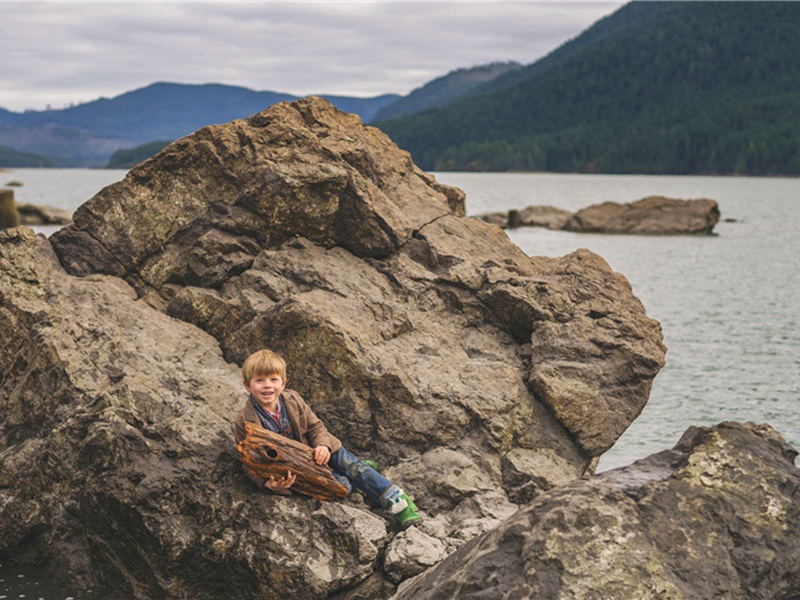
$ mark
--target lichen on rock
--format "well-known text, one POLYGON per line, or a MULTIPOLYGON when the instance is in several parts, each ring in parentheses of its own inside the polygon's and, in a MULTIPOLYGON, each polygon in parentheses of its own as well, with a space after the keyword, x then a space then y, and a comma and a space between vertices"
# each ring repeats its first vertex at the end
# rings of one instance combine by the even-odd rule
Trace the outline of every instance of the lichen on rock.
POLYGON ((561 599, 620 598, 690 600, 700 598, 765 599, 794 597, 800 586, 798 535, 800 531, 800 470, 793 465, 797 452, 770 427, 736 423, 724 423, 712 428, 690 428, 673 450, 662 452, 621 468, 569 483, 541 495, 494 530, 480 536, 450 555, 444 562, 402 586, 393 600, 473 599, 507 597, 561 599))

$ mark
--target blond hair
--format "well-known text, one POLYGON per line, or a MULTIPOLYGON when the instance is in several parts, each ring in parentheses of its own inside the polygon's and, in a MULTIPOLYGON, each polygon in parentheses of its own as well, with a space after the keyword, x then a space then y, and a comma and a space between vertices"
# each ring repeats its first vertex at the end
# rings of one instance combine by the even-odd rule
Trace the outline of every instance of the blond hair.
POLYGON ((243 380, 249 383, 252 378, 259 375, 263 376, 278 375, 286 382, 286 361, 277 353, 264 349, 251 354, 245 361, 242 367, 242 372, 243 380))

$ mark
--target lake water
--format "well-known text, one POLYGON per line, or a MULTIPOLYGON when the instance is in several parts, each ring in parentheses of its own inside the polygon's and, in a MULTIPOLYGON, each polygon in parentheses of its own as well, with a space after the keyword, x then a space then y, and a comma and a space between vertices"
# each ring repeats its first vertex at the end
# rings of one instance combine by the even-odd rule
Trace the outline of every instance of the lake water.
MULTIPOLYGON (((722 218, 713 236, 624 236, 568 233, 528 227, 507 232, 528 255, 560 256, 583 247, 602 255, 615 270, 625 275, 650 316, 661 322, 668 351, 665 367, 655 379, 649 404, 613 448, 602 457, 599 470, 613 468, 673 446, 688 426, 706 426, 729 420, 772 424, 788 441, 800 448, 800 289, 800 179, 591 175, 436 173, 441 182, 461 187, 467 194, 468 215, 542 204, 573 210, 608 200, 630 202, 653 194, 684 199, 706 197, 719 201, 722 218)), ((0 173, 0 187, 13 180, 23 181, 23 187, 15 188, 16 201, 50 205, 73 210, 104 186, 122 178, 126 171, 17 169, 10 173, 0 173)), ((0 565, 0 597, 17 598, 23 593, 13 586, 19 572, 0 565)), ((65 593, 43 594, 30 591, 27 598, 65 598, 65 593)))
POLYGON ((574 210, 607 200, 630 202, 653 194, 677 198, 711 198, 719 202, 722 219, 712 236, 628 236, 559 232, 538 228, 524 228, 508 231, 510 238, 530 255, 561 256, 582 247, 597 252, 617 271, 625 275, 650 316, 660 321, 668 350, 665 367, 656 377, 648 404, 640 416, 601 460, 599 470, 620 466, 673 446, 688 427, 713 425, 725 420, 769 422, 790 442, 800 449, 800 203, 800 179, 597 175, 439 173, 437 179, 466 190, 468 215, 540 204, 574 210))

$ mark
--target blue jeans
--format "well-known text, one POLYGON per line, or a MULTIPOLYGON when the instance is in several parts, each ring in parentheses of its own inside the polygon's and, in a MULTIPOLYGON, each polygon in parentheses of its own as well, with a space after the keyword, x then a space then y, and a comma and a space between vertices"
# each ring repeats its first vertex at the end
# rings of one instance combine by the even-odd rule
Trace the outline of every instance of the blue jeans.
POLYGON ((375 470, 362 462, 355 456, 350 453, 346 448, 343 447, 331 454, 328 465, 331 469, 335 478, 350 492, 354 487, 363 493, 369 499, 384 507, 387 502, 387 498, 401 489, 375 470))

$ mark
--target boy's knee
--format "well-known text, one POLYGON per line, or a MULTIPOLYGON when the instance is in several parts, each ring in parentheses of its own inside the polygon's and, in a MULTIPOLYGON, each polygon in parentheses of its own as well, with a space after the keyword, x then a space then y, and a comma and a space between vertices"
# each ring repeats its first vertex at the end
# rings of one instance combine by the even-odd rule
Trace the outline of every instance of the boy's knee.
POLYGON ((334 477, 347 491, 348 495, 352 493, 353 487, 351 481, 345 476, 335 473, 334 472, 334 477))

